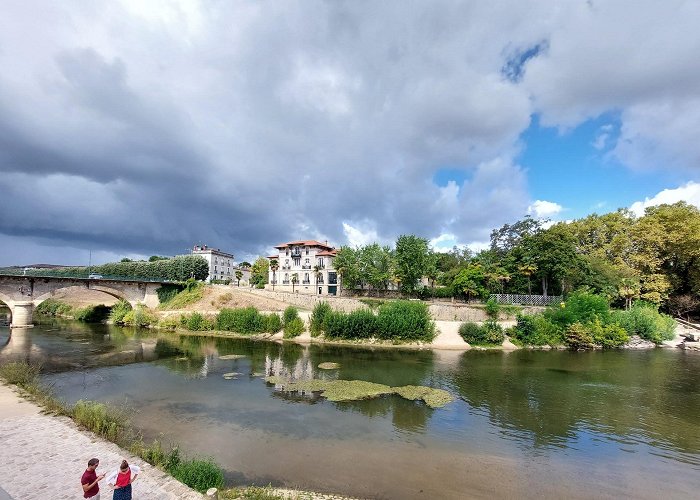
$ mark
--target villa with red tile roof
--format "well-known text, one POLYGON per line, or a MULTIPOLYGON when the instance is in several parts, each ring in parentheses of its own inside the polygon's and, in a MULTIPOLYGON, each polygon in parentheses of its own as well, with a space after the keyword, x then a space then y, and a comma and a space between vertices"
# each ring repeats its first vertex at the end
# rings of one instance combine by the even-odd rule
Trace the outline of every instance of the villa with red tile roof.
POLYGON ((278 270, 270 269, 267 288, 276 290, 307 294, 326 295, 339 295, 339 279, 338 274, 333 265, 337 250, 326 242, 322 243, 315 240, 299 240, 276 245, 277 254, 268 256, 269 261, 276 260, 278 265, 278 270))

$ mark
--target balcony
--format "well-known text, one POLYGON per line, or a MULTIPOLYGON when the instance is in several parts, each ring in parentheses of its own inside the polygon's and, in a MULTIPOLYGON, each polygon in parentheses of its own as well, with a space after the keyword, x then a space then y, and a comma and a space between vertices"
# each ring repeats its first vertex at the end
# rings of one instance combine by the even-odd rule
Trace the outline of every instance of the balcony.
POLYGON ((301 268, 304 270, 309 270, 313 267, 311 265, 306 264, 301 266, 301 268))
POLYGON ((291 283, 290 282, 289 280, 283 280, 282 283, 283 285, 287 285, 291 283))
POLYGON ((310 283, 310 280, 304 280, 303 279, 302 284, 307 285, 311 284, 310 283))
POLYGON ((301 257, 302 253, 300 250, 294 250, 291 252, 291 256, 294 257, 301 257))
POLYGON ((291 267, 290 265, 284 265, 280 267, 282 268, 280 269, 286 270, 284 269, 288 270, 292 268, 291 267))
POLYGON ((270 284, 274 285, 278 283, 277 280, 272 280, 271 279, 270 284))
POLYGON ((318 279, 317 278, 316 284, 324 284, 324 279, 322 278, 318 279))

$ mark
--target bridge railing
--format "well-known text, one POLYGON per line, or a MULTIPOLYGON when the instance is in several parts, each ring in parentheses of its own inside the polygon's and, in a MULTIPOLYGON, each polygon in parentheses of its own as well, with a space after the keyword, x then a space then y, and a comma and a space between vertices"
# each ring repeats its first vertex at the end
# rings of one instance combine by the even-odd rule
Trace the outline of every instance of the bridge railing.
POLYGON ((22 277, 33 278, 50 278, 77 279, 93 281, 103 280, 112 281, 131 281, 161 283, 178 283, 178 282, 161 278, 155 278, 132 276, 106 275, 93 273, 76 273, 66 274, 42 273, 41 270, 29 270, 25 271, 21 269, 17 270, 11 269, 12 270, 2 269, 0 272, 0 276, 22 277))

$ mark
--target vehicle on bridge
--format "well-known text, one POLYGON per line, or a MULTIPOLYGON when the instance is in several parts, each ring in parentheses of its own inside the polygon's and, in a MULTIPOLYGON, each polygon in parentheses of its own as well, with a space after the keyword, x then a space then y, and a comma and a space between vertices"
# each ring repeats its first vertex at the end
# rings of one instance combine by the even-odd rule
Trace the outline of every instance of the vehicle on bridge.
POLYGON ((94 273, 90 273, 88 277, 90 279, 103 279, 103 276, 99 274, 94 273))

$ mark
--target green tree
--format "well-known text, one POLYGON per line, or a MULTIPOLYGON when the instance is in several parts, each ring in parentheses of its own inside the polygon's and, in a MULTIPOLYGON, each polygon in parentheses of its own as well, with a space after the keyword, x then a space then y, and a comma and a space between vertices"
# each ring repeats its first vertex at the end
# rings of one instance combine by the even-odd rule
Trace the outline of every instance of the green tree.
POLYGON ((392 251, 387 245, 383 247, 376 243, 359 248, 357 253, 359 268, 359 277, 362 284, 367 283, 372 289, 379 290, 386 290, 394 273, 394 265, 392 251))
POLYGON ((269 266, 269 262, 267 258, 263 257, 258 257, 251 267, 251 284, 258 286, 266 284, 268 282, 269 266))
POLYGON ((236 270, 235 272, 235 276, 237 280, 237 286, 240 286, 240 281, 243 276, 243 272, 239 270, 236 270))
POLYGON ((397 239, 396 246, 396 276, 400 282, 400 288, 403 293, 412 293, 417 289, 420 279, 425 275, 429 265, 429 249, 427 240, 413 235, 402 235, 397 239))
POLYGON ((276 277, 276 273, 279 268, 279 264, 277 259, 271 259, 269 263, 269 269, 272 270, 273 274, 273 278, 272 282, 273 292, 277 281, 276 277))
POLYGON ((452 285, 455 292, 464 295, 467 302, 470 302, 473 297, 483 297, 486 293, 486 289, 484 286, 485 275, 482 266, 477 263, 471 264, 461 270, 454 279, 452 285))
POLYGON ((360 264, 358 251, 348 246, 343 246, 338 251, 334 261, 334 266, 341 278, 344 289, 355 289, 362 286, 362 282, 360 270, 360 264))

